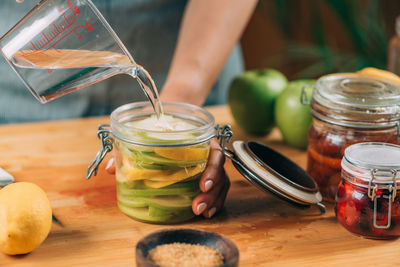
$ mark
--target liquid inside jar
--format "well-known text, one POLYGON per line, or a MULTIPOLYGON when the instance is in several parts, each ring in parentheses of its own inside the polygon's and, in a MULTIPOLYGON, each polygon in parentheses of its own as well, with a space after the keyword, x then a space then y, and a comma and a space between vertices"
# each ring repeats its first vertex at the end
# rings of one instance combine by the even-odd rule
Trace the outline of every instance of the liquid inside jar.
POLYGON ((209 140, 196 145, 168 146, 168 142, 174 143, 178 140, 191 138, 196 141, 196 132, 186 131, 200 127, 191 121, 168 115, 162 115, 159 120, 153 115, 144 119, 127 122, 126 126, 136 129, 124 135, 135 135, 146 141, 148 145, 141 145, 129 143, 116 139, 116 172, 118 205, 121 211, 132 218, 142 221, 154 223, 173 223, 185 221, 195 216, 192 210, 192 200, 199 192, 199 180, 205 168, 209 153, 209 140), (165 146, 156 146, 162 142, 165 146))
POLYGON ((371 129, 354 128, 332 125, 314 118, 313 125, 310 130, 309 136, 308 153, 307 172, 311 175, 318 185, 321 193, 324 199, 330 202, 334 202, 339 183, 341 179, 341 161, 344 155, 345 149, 352 144, 364 142, 384 142, 388 143, 399 144, 398 136, 396 127, 371 129))
POLYGON ((333 74, 323 76, 316 81, 314 90, 310 101, 313 123, 309 134, 308 155, 308 163, 307 170, 317 183, 324 199, 333 203, 340 179, 341 160, 347 147, 353 144, 365 142, 381 142, 398 144, 399 140, 398 136, 400 116, 400 86, 384 79, 368 77, 357 74, 333 74))

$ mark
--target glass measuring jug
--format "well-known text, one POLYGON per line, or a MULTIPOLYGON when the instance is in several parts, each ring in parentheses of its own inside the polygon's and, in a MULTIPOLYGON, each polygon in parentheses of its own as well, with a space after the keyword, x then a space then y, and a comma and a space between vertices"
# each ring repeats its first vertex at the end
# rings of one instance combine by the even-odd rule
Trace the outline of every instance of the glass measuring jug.
POLYGON ((44 0, 39 3, 22 19, 0 39, 0 51, 5 58, 31 92, 42 104, 68 93, 101 81, 117 74, 127 74, 137 79, 141 87, 151 102, 157 114, 161 113, 161 106, 158 100, 158 92, 152 79, 145 69, 136 63, 124 45, 96 7, 90 0, 44 0))

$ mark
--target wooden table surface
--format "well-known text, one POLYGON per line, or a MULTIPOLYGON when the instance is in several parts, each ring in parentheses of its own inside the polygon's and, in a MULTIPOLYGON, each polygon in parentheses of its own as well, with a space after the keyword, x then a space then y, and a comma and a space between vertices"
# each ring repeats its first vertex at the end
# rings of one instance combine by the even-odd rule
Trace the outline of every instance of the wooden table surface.
MULTIPOLYGON (((115 178, 104 171, 104 164, 97 176, 89 180, 85 179, 86 169, 99 148, 99 141, 96 136, 97 124, 110 122, 107 116, 93 118, 0 126, 0 166, 12 174, 17 181, 28 181, 36 183, 46 191, 51 202, 54 213, 64 226, 54 224, 48 237, 41 246, 28 255, 20 256, 7 256, 0 253, 0 266, 135 266, 135 247, 138 240, 154 231, 167 228, 189 227, 211 231, 221 234, 235 242, 240 251, 240 266, 392 266, 400 266, 400 240, 384 241, 377 241, 360 238, 348 232, 336 221, 332 205, 328 205, 328 212, 324 215, 319 215, 318 209, 299 210, 257 189, 247 182, 227 160, 226 168, 232 182, 232 186, 226 201, 225 208, 212 219, 197 219, 189 223, 171 226, 152 225, 134 221, 120 212, 116 205, 115 178)), ((306 153, 283 145, 279 132, 275 129, 269 137, 254 139, 261 141, 285 154, 304 168, 306 163, 306 153)), ((235 135, 234 139, 250 139, 235 126, 227 106, 209 108, 219 124, 232 124, 235 135)))

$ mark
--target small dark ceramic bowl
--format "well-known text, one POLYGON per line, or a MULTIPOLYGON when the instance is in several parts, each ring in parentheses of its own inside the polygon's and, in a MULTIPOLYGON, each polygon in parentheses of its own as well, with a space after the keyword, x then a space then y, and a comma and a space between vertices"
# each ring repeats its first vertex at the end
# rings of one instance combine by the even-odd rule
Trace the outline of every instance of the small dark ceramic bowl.
POLYGON ((186 228, 181 228, 179 229, 168 229, 155 232, 143 238, 137 243, 136 250, 136 262, 138 267, 156 267, 157 265, 147 258, 149 252, 158 245, 174 243, 174 242, 205 245, 220 251, 224 258, 224 264, 220 267, 234 267, 238 266, 239 254, 238 248, 236 246, 233 242, 217 234, 205 231, 186 228))

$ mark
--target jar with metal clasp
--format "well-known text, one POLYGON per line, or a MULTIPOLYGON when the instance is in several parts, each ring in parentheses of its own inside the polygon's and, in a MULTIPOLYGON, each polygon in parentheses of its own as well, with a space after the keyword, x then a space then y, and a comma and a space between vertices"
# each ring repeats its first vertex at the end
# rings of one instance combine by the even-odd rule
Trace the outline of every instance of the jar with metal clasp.
POLYGON ((341 162, 345 148, 352 144, 363 142, 382 142, 399 144, 400 100, 400 86, 383 80, 354 74, 333 74, 324 76, 317 80, 310 100, 306 98, 308 88, 303 88, 302 97, 302 102, 311 105, 313 121, 309 134, 308 151, 307 171, 317 183, 324 199, 333 202, 336 194, 337 188, 341 178, 341 162))
POLYGON ((196 216, 192 211, 192 201, 199 192, 199 180, 206 166, 210 148, 210 141, 214 136, 214 117, 203 108, 183 103, 163 103, 164 113, 161 118, 157 118, 149 102, 138 102, 121 106, 111 113, 111 125, 100 125, 97 133, 102 142, 102 146, 94 161, 88 170, 87 177, 95 174, 98 166, 106 154, 114 148, 114 156, 116 164, 116 179, 117 203, 120 210, 131 218, 148 223, 168 224, 186 221, 196 216))
POLYGON ((108 152, 114 149, 114 154, 116 162, 116 175, 117 203, 120 210, 131 218, 149 223, 166 224, 178 223, 189 220, 195 216, 192 210, 192 201, 199 192, 199 181, 207 163, 211 139, 215 138, 219 141, 224 154, 231 159, 238 171, 249 181, 259 189, 268 192, 293 205, 302 209, 314 206, 318 207, 321 212, 325 212, 325 206, 321 203, 322 198, 317 185, 307 173, 299 166, 278 152, 261 143, 249 141, 234 141, 231 151, 227 146, 233 135, 229 125, 219 126, 214 126, 214 118, 208 111, 200 107, 182 103, 163 103, 164 115, 175 117, 187 122, 193 126, 189 129, 176 131, 172 130, 164 132, 142 128, 144 120, 154 126, 158 123, 150 103, 140 102, 121 106, 111 113, 111 125, 107 124, 99 125, 97 135, 101 142, 100 149, 87 171, 87 179, 96 174, 98 167, 108 152))
POLYGON ((370 142, 368 143, 360 143, 349 146, 345 151, 344 157, 341 163, 342 167, 342 178, 339 184, 336 199, 335 211, 338 221, 348 230, 353 233, 364 237, 376 239, 388 239, 400 236, 400 146, 386 143, 370 142))

